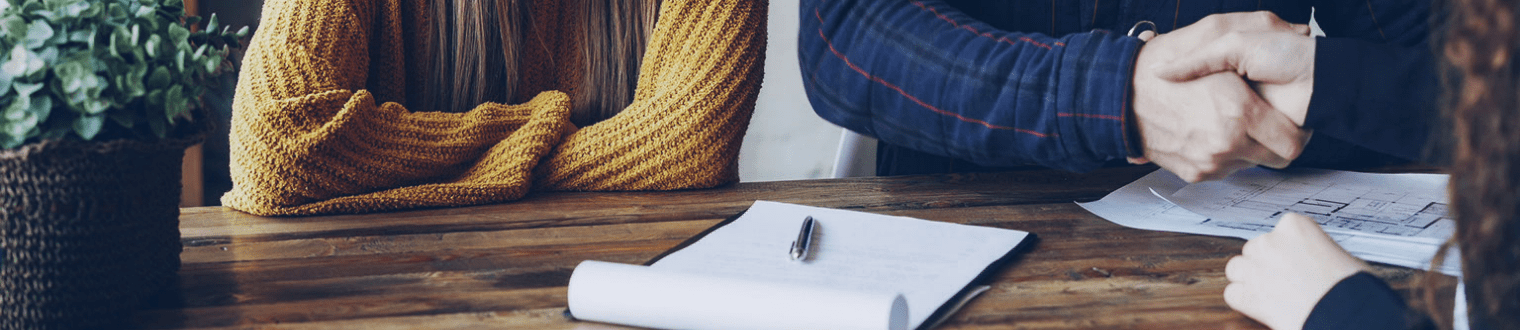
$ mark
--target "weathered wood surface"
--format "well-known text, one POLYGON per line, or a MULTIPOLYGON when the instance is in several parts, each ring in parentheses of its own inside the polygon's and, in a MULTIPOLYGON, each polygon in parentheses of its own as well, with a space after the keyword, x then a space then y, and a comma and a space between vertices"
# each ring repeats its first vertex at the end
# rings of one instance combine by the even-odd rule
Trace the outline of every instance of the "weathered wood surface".
MULTIPOLYGON (((184 208, 181 217, 184 249, 180 284, 138 313, 132 326, 150 329, 195 328, 388 329, 522 328, 527 329, 618 329, 610 325, 571 322, 564 317, 566 285, 574 265, 586 259, 639 264, 746 207, 755 200, 769 200, 1007 228, 1038 233, 1041 241, 999 273, 993 288, 950 319, 941 329, 1260 328, 1256 323, 1229 309, 1222 300, 1224 262, 1238 252, 1243 240, 1128 229, 1100 219, 1071 202, 1093 200, 1151 171, 1132 167, 1077 174, 1047 171, 748 183, 714 189, 670 192, 542 193, 508 204, 376 214, 281 218, 257 217, 218 207, 184 208)), ((1412 279, 1424 272, 1381 266, 1378 274, 1402 289, 1416 284, 1412 279)))

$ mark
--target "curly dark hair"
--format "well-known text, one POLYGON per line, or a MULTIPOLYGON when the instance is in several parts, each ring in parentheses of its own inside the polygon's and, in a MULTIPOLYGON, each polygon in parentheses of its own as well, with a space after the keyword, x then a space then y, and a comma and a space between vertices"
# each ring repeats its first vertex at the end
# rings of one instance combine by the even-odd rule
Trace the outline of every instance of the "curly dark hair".
MULTIPOLYGON (((1455 233, 1440 251, 1454 245, 1460 248, 1464 275, 1468 286, 1470 314, 1497 329, 1520 329, 1520 280, 1520 89, 1514 61, 1520 36, 1517 26, 1517 0, 1450 0, 1449 13, 1436 50, 1443 58, 1443 74, 1446 91, 1443 103, 1454 141, 1449 190, 1456 226, 1455 233)), ((1431 314, 1444 329, 1452 324, 1433 309, 1431 314)), ((1426 302, 1432 301, 1431 288, 1427 281, 1426 302)), ((1432 309, 1438 304, 1427 303, 1432 309)))

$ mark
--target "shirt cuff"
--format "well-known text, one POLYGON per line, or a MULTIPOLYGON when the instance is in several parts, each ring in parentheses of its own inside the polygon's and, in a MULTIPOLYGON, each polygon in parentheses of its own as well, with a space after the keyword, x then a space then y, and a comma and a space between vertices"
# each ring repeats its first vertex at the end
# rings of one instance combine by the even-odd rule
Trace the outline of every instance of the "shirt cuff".
POLYGON ((1058 99, 1056 107, 1062 146, 1070 154, 1087 153, 1083 159, 1099 160, 1091 167, 1096 167, 1104 161, 1123 158, 1131 154, 1130 148, 1139 145, 1139 141, 1130 141, 1127 134, 1132 83, 1135 62, 1141 43, 1139 39, 1099 30, 1090 33, 1074 35, 1067 40, 1067 45, 1062 56, 1060 90, 1074 91, 1069 96, 1058 99))

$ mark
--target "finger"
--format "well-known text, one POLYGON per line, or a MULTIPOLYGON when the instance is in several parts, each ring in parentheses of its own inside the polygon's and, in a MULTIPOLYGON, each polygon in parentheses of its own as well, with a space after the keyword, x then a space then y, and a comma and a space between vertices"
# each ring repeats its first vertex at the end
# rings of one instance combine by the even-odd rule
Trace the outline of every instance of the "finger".
POLYGON ((1257 257, 1263 254, 1266 245, 1271 245, 1270 241, 1274 239, 1273 235, 1271 232, 1263 234, 1249 240, 1241 247, 1241 256, 1252 257, 1257 257))
POLYGON ((1247 264, 1250 262, 1247 256, 1243 255, 1239 255, 1232 257, 1227 261, 1225 269, 1225 276, 1228 281, 1232 283, 1245 282, 1250 282, 1246 277, 1251 273, 1248 270, 1249 266, 1247 264))
POLYGON ((1180 82, 1191 80, 1221 72, 1237 72, 1244 54, 1240 44, 1240 38, 1232 37, 1223 37, 1195 51, 1185 52, 1177 58, 1159 65, 1154 71, 1158 77, 1169 81, 1180 82))
POLYGON ((1156 32, 1152 30, 1148 30, 1142 32, 1137 36, 1140 40, 1148 42, 1156 36, 1157 36, 1156 32))
POLYGON ((1307 24, 1302 24, 1290 23, 1291 28, 1297 33, 1308 37, 1311 33, 1311 27, 1307 24))
POLYGON ((1286 161, 1275 166, 1269 165, 1276 168, 1284 167, 1301 154, 1308 140, 1309 133, 1295 124, 1289 117, 1271 106, 1252 93, 1250 102, 1246 108, 1247 122, 1246 132, 1251 138, 1286 161))
POLYGON ((1145 157, 1127 157, 1126 160, 1131 164, 1141 165, 1150 163, 1149 159, 1145 157))
POLYGON ((1238 160, 1229 160, 1229 161, 1214 163, 1189 163, 1185 161, 1167 162, 1158 162, 1157 164, 1170 171, 1189 184, 1207 181, 1218 180, 1239 169, 1246 161, 1238 160))
POLYGON ((1314 219, 1297 213, 1288 213, 1281 217, 1279 221, 1278 227, 1287 227, 1284 229, 1299 235, 1304 235, 1318 238, 1333 245, 1333 239, 1329 237, 1314 219))
POLYGON ((1228 306, 1249 316, 1252 316, 1246 310, 1252 300, 1247 292, 1249 288, 1247 284, 1231 283, 1224 288, 1223 297, 1228 306))
POLYGON ((1296 235, 1302 232, 1302 225, 1294 213, 1288 213, 1283 215, 1282 215, 1274 226, 1273 232, 1282 232, 1296 235))
POLYGON ((1280 221, 1290 223, 1294 228, 1317 227, 1317 223, 1311 218, 1301 214, 1295 213, 1288 213, 1284 215, 1280 221))
POLYGON ((1283 157, 1273 150, 1263 145, 1258 141, 1253 139, 1248 142, 1248 145, 1238 152, 1240 164, 1233 164, 1231 172, 1241 169, 1253 166, 1258 165, 1274 168, 1283 168, 1289 165, 1292 160, 1283 157))
MULTIPOLYGON (((1239 170, 1255 166, 1259 164, 1254 161, 1247 159, 1241 155, 1246 152, 1246 148, 1239 148, 1230 155, 1225 157, 1236 157, 1217 160, 1212 166, 1194 166, 1193 179, 1188 183, 1194 183, 1202 181, 1207 181, 1220 180, 1225 178, 1239 170)), ((1253 146, 1251 150, 1258 150, 1262 157, 1274 157, 1274 154, 1262 147, 1258 146, 1253 146)))

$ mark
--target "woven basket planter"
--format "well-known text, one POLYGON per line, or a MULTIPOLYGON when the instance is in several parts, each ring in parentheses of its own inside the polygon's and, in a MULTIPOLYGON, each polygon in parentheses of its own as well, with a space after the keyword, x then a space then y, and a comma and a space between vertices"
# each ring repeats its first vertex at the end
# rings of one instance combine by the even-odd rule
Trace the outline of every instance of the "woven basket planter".
POLYGON ((196 138, 148 142, 121 140, 102 142, 48 141, 0 151, 0 251, 0 329, 69 329, 113 327, 120 324, 148 296, 173 281, 179 268, 180 238, 178 226, 181 163, 185 149, 200 139, 196 138))

